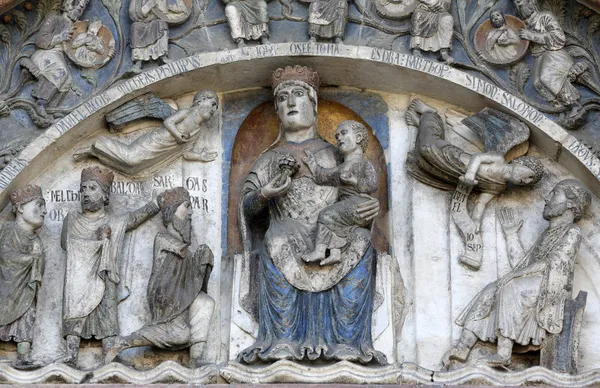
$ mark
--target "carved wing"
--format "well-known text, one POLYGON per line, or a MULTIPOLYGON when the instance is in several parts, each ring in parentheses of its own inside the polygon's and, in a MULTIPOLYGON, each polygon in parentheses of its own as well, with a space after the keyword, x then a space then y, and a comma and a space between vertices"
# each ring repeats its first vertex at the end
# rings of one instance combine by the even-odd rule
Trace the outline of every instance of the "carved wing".
POLYGON ((156 119, 163 120, 175 113, 175 109, 171 107, 163 100, 152 93, 148 93, 131 100, 110 112, 106 114, 106 120, 113 132, 118 131, 131 122, 142 119, 156 119))

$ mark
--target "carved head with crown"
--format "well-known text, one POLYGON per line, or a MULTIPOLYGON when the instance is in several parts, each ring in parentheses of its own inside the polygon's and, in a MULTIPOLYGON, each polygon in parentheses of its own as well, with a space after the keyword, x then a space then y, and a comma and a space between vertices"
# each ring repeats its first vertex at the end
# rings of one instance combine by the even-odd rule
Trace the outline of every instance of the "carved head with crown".
POLYGON ((272 75, 272 85, 274 93, 275 103, 275 107, 281 126, 280 138, 282 137, 289 141, 297 142, 318 136, 317 129, 317 108, 318 102, 317 97, 319 85, 319 77, 317 72, 307 67, 298 65, 293 67, 289 66, 275 70, 272 75))

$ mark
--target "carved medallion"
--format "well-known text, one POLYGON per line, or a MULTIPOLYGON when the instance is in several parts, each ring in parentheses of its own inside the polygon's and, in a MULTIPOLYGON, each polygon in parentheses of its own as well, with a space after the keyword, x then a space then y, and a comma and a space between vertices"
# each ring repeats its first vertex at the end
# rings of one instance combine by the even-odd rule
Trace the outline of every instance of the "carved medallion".
POLYGON ((491 21, 487 20, 479 26, 475 33, 474 42, 477 52, 481 53, 484 60, 492 64, 501 65, 506 65, 514 63, 520 60, 526 55, 530 42, 519 38, 517 34, 518 31, 525 28, 524 22, 516 17, 511 15, 504 15, 505 24, 498 28, 493 26, 491 21), (511 36, 516 37, 515 41, 510 39, 511 36))
POLYGON ((114 56, 116 43, 111 31, 100 21, 92 21, 84 20, 75 22, 72 37, 72 39, 65 43, 65 51, 67 55, 74 63, 83 68, 97 69, 105 65, 114 56))

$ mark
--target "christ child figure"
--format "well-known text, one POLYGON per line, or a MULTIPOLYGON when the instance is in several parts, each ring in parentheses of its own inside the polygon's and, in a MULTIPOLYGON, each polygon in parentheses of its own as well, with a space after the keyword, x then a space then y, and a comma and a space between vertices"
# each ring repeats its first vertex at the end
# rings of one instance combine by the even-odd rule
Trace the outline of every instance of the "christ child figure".
POLYGON ((338 150, 344 160, 341 164, 332 168, 324 168, 318 165, 313 154, 307 154, 303 161, 308 166, 315 178, 315 182, 320 185, 331 185, 339 188, 339 201, 323 209, 319 214, 317 224, 317 233, 314 251, 306 253, 302 259, 307 262, 318 262, 322 265, 328 265, 341 262, 341 249, 348 244, 348 240, 356 228, 367 227, 370 221, 366 222, 357 213, 361 206, 372 198, 368 195, 377 192, 377 175, 374 166, 366 158, 364 154, 368 144, 368 130, 364 125, 355 121, 349 120, 341 123, 336 130, 335 136, 338 150), (328 249, 330 255, 325 257, 328 249))

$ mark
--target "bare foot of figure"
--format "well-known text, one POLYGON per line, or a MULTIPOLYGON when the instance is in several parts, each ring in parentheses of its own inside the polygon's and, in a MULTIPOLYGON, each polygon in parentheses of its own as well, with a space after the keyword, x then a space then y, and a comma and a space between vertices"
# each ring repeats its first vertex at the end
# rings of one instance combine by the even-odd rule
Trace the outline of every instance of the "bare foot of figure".
POLYGON ((78 149, 73 153, 73 159, 74 159, 76 163, 88 157, 92 156, 92 148, 90 147, 86 147, 78 149))
POLYGON ((338 263, 342 261, 341 256, 341 250, 339 249, 330 249, 330 254, 328 258, 320 262, 321 267, 322 266, 329 265, 338 263))
POLYGON ((463 349, 454 347, 445 353, 442 360, 442 364, 444 369, 448 369, 452 360, 461 362, 465 362, 468 356, 470 349, 463 349))
POLYGON ((417 48, 414 48, 412 51, 412 55, 417 57, 421 57, 423 56, 421 50, 417 48))
POLYGON ((315 249, 315 250, 302 256, 303 261, 310 263, 315 262, 319 262, 325 258, 325 254, 327 247, 323 245, 319 244, 318 243, 315 249))
POLYGON ((209 151, 205 149, 202 149, 201 152, 197 153, 198 152, 192 152, 192 151, 184 153, 183 158, 186 160, 191 161, 210 162, 214 160, 218 157, 218 152, 214 151, 209 151))
POLYGON ((511 357, 505 357, 497 353, 496 353, 485 357, 484 357, 478 360, 479 363, 484 363, 490 366, 491 367, 501 367, 510 365, 511 361, 511 357))
POLYGON ((448 50, 447 49, 443 49, 440 51, 440 55, 442 59, 446 64, 450 65, 454 63, 455 61, 455 59, 450 55, 448 50))
POLYGON ((427 112, 436 112, 434 108, 430 107, 421 100, 415 97, 411 102, 406 112, 405 117, 408 125, 417 127, 420 122, 420 116, 427 112))

